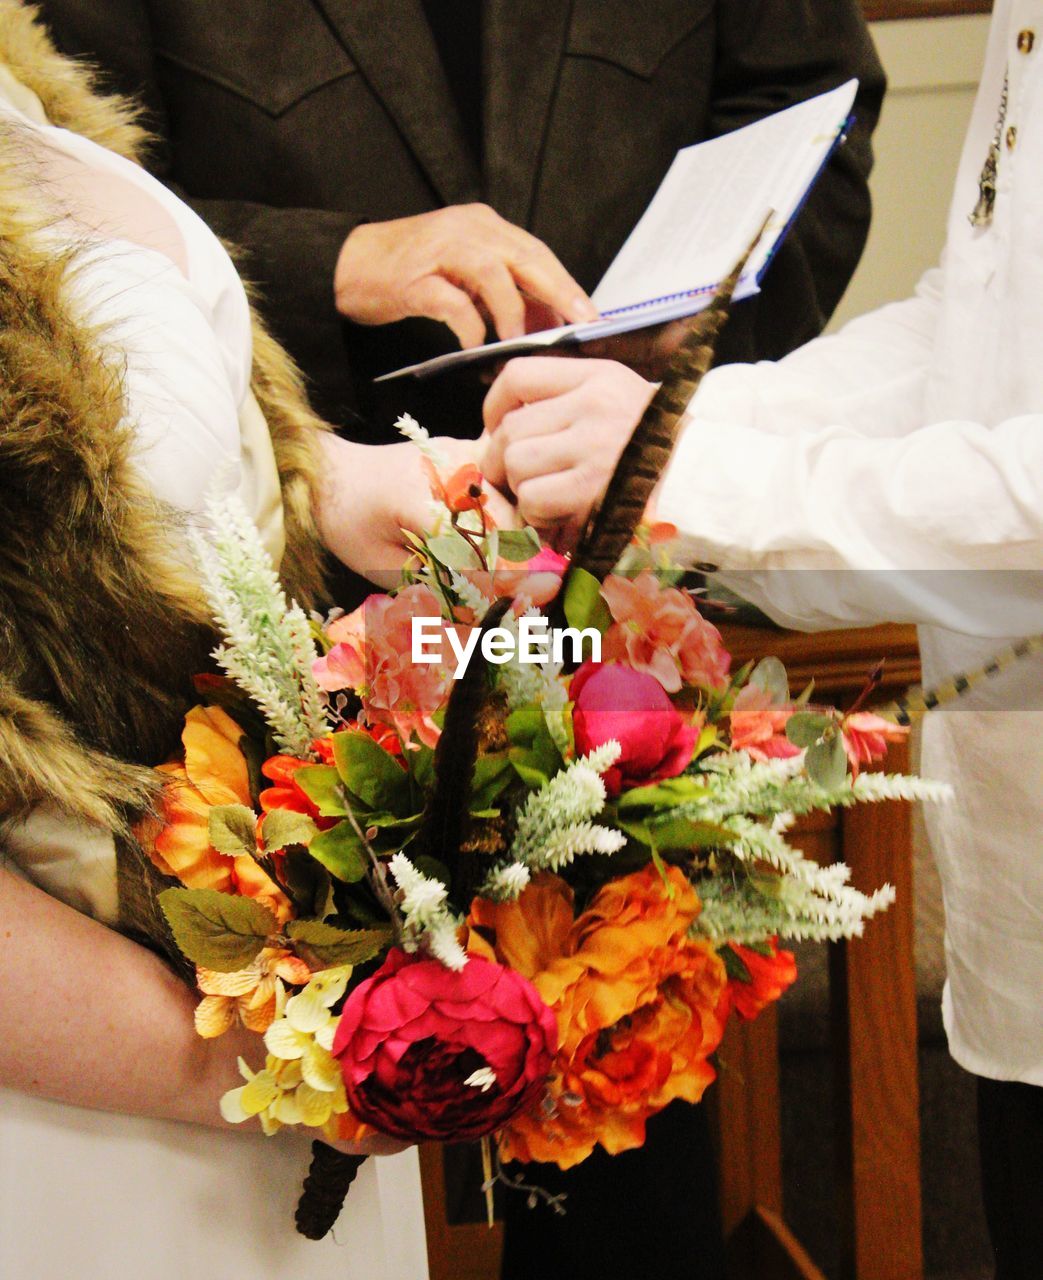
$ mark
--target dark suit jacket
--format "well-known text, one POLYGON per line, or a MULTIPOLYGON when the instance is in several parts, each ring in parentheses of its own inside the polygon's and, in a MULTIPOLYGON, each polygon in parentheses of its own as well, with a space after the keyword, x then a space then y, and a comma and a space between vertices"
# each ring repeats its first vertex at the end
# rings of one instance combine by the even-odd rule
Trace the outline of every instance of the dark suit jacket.
POLYGON ((43 0, 42 9, 62 49, 98 60, 119 89, 145 95, 159 139, 154 170, 180 190, 214 228, 247 250, 245 270, 261 287, 269 318, 310 377, 319 408, 336 421, 352 406, 384 423, 400 408, 413 407, 429 426, 465 433, 474 427, 476 378, 424 385, 419 406, 407 404, 401 383, 382 401, 368 384, 372 375, 455 345, 444 326, 417 321, 368 331, 340 321, 332 302, 332 271, 343 239, 360 220, 383 220, 480 198, 545 241, 586 288, 593 288, 648 202, 678 148, 734 128, 858 75, 862 82, 852 138, 829 167, 772 268, 762 297, 741 305, 723 340, 722 357, 744 359, 778 356, 819 332, 837 303, 860 256, 869 220, 870 135, 879 111, 884 79, 855 0, 487 0, 484 4, 484 164, 481 173, 468 149, 419 0, 43 0))

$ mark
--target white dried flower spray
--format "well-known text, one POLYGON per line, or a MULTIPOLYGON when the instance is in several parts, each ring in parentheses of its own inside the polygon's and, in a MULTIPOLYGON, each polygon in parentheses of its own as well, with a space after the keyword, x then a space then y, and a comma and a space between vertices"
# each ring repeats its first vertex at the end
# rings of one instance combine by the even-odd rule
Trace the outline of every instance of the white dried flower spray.
POLYGON ((315 758, 311 742, 329 731, 322 694, 311 672, 317 655, 307 616, 296 604, 288 605, 274 567, 256 527, 237 495, 210 498, 205 506, 211 529, 209 540, 194 531, 191 536, 206 596, 224 641, 212 654, 217 662, 255 702, 265 718, 280 749, 302 758, 315 758))
POLYGON ((495 902, 502 903, 516 900, 530 883, 531 875, 528 867, 518 862, 512 862, 492 869, 479 891, 479 895, 495 902))
POLYGON ((399 852, 391 858, 388 867, 399 891, 398 905, 403 917, 403 946, 406 951, 415 952, 423 946, 447 967, 459 971, 465 966, 467 958, 457 936, 460 921, 447 909, 447 888, 440 880, 424 875, 404 853, 399 852))
POLYGON ((625 846, 626 838, 621 831, 595 824, 592 820, 602 812, 607 797, 601 774, 619 758, 621 747, 613 740, 582 758, 573 762, 552 778, 538 791, 531 793, 519 811, 512 851, 514 859, 532 869, 559 870, 579 855, 593 853, 610 854, 625 846))

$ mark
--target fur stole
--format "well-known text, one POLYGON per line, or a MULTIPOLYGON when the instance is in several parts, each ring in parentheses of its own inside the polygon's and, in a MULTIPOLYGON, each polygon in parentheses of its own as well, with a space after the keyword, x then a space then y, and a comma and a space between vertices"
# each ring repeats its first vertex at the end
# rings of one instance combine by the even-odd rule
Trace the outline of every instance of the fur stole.
MULTIPOLYGON (((44 799, 80 819, 103 824, 119 834, 149 805, 158 777, 149 769, 176 749, 182 716, 192 701, 191 674, 204 669, 213 640, 196 583, 173 567, 168 550, 172 521, 136 478, 129 461, 131 443, 119 363, 100 338, 71 314, 65 299, 73 257, 57 258, 40 246, 40 210, 0 134, 0 820, 24 815, 44 799)), ((270 427, 283 489, 288 544, 281 572, 289 593, 307 606, 321 592, 322 561, 311 509, 317 477, 313 432, 326 428, 308 409, 297 370, 255 318, 253 388, 270 427)), ((89 72, 55 52, 33 10, 13 0, 0 0, 0 61, 39 96, 51 120, 135 161, 146 138, 129 103, 94 93, 89 72)))

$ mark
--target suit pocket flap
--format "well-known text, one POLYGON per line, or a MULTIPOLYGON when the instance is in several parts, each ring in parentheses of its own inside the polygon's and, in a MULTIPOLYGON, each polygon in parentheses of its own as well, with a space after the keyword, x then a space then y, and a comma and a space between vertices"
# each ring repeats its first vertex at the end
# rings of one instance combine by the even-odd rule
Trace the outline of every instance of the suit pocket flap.
POLYGON ((176 6, 159 6, 153 23, 157 58, 235 93, 276 117, 316 90, 357 70, 354 62, 310 4, 266 5, 253 0, 222 0, 222 16, 219 22, 213 22, 213 0, 180 0, 176 6))
POLYGON ((633 0, 577 0, 571 23, 567 48, 569 54, 593 58, 612 63, 642 78, 651 78, 668 55, 710 19, 716 0, 657 0, 654 5, 635 4, 633 0))

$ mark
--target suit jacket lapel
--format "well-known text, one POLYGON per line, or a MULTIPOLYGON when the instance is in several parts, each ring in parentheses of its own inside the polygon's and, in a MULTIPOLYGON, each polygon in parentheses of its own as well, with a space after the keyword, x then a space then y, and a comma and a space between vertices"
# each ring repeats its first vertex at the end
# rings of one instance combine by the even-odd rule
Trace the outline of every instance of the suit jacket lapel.
POLYGON ((484 106, 484 166, 487 198, 503 216, 520 225, 526 225, 531 215, 543 147, 562 63, 572 9, 571 0, 486 0, 483 6, 484 106))
POLYGON ((482 182, 460 126, 457 110, 449 92, 442 66, 419 0, 313 0, 356 61, 362 75, 392 117, 441 199, 450 205, 480 198, 482 182))

